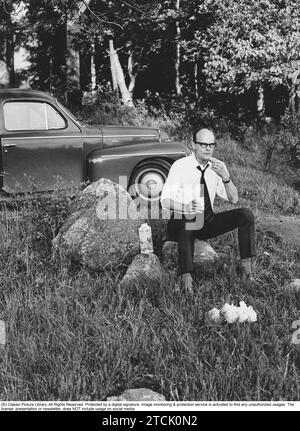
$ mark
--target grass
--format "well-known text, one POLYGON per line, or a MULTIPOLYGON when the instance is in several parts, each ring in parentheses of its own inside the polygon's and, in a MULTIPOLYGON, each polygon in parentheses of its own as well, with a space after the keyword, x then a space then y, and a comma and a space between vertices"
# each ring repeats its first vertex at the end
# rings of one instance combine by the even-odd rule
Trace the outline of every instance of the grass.
POLYGON ((273 164, 273 172, 268 172, 264 171, 264 157, 263 148, 253 148, 249 150, 242 148, 233 140, 225 136, 220 141, 217 147, 215 156, 226 162, 233 180, 238 187, 240 200, 240 204, 245 205, 250 205, 254 211, 257 210, 274 214, 287 215, 300 215, 300 195, 285 179, 281 169, 282 165, 286 167, 287 173, 291 174, 284 156, 278 157, 273 164))
MULTIPOLYGON (((51 240, 69 213, 70 207, 68 200, 63 198, 50 200, 39 198, 11 215, 3 210, 0 216, 0 318, 6 322, 7 344, 0 348, 0 400, 103 400, 128 388, 147 387, 165 395, 166 399, 183 401, 194 400, 288 400, 295 401, 300 399, 300 348, 291 343, 292 323, 300 317, 300 303, 288 292, 287 287, 292 277, 300 277, 299 250, 271 232, 257 230, 257 257, 255 266, 258 282, 254 287, 239 278, 236 266, 237 245, 235 232, 210 241, 213 247, 224 254, 219 264, 214 267, 203 268, 195 273, 196 291, 193 299, 174 291, 175 275, 170 273, 169 281, 159 288, 149 283, 142 286, 134 286, 126 291, 120 289, 117 285, 125 270, 93 273, 52 252, 51 240), (258 323, 210 326, 204 314, 213 307, 219 308, 226 302, 233 302, 237 305, 242 299, 258 312, 258 323)), ((292 198, 300 198, 293 189, 279 182, 270 173, 266 177, 261 171, 257 154, 241 149, 227 139, 218 148, 220 158, 227 159, 236 182, 243 189, 256 190, 256 196, 243 195, 244 202, 251 206, 256 203, 261 211, 267 210, 279 214, 298 214, 298 206, 289 204, 292 198), (285 200, 280 201, 278 197, 283 191, 285 200)), ((164 231, 164 223, 151 221, 154 236, 155 252, 160 256, 164 231)))

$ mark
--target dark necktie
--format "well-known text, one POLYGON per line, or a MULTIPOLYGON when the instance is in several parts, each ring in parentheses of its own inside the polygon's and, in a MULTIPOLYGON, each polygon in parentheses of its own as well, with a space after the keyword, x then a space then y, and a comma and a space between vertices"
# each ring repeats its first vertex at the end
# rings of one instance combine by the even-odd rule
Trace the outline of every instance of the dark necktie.
POLYGON ((214 212, 213 212, 210 199, 206 183, 204 176, 204 173, 208 165, 202 170, 200 166, 197 166, 197 169, 202 173, 200 183, 203 184, 204 192, 204 221, 209 223, 213 221, 214 217, 214 212))

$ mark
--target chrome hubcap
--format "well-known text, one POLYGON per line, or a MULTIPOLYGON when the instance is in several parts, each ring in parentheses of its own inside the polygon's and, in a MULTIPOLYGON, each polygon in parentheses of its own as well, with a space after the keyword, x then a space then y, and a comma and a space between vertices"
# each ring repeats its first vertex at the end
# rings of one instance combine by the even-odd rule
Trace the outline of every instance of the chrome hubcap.
POLYGON ((163 188, 165 180, 161 173, 155 172, 149 172, 142 176, 142 177, 140 182, 142 186, 142 191, 143 195, 145 192, 148 196, 150 195, 152 199, 158 198, 163 188))

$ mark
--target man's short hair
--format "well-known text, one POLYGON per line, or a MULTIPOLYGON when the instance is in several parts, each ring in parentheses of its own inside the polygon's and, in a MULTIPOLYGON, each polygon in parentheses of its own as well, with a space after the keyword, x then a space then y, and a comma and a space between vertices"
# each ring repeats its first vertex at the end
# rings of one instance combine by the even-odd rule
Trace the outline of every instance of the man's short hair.
POLYGON ((192 136, 193 142, 194 142, 198 141, 196 139, 197 134, 201 131, 205 131, 203 130, 210 132, 214 135, 214 133, 212 129, 208 127, 201 127, 203 128, 198 128, 193 131, 193 135, 192 136))

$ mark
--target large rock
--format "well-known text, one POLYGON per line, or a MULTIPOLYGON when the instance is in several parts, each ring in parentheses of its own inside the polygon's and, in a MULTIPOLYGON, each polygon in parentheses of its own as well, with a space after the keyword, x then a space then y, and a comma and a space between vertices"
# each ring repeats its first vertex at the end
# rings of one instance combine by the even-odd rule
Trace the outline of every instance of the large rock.
POLYGON ((140 254, 136 255, 131 263, 128 268, 126 273, 124 277, 120 282, 120 286, 123 287, 134 285, 143 286, 145 283, 150 282, 158 286, 162 283, 164 277, 164 273, 158 258, 155 254, 151 253, 148 255, 144 254, 140 254))
POLYGON ((131 389, 127 390, 122 394, 119 396, 115 396, 109 397, 108 396, 107 401, 156 401, 165 401, 165 397, 164 396, 146 388, 140 388, 138 389, 131 389))
POLYGON ((53 243, 54 248, 71 256, 72 260, 84 264, 92 270, 100 271, 108 267, 114 267, 130 260, 139 250, 138 228, 143 220, 144 213, 138 211, 134 202, 129 195, 121 186, 106 179, 102 179, 90 185, 81 192, 74 202, 71 216, 67 219, 53 243))
MULTIPOLYGON (((206 242, 201 240, 195 239, 194 258, 193 260, 195 265, 199 265, 213 262, 219 258, 219 254, 206 242)), ((162 262, 165 268, 173 268, 177 267, 178 261, 178 243, 171 241, 166 241, 163 246, 162 253, 162 262)))

